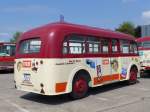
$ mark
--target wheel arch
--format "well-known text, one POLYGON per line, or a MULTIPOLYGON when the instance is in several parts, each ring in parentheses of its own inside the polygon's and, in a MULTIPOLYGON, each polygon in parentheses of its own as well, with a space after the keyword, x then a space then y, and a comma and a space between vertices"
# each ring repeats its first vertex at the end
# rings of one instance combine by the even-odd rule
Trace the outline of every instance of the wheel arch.
MULTIPOLYGON (((69 76, 67 87, 67 91, 68 93, 72 92, 72 85, 74 78, 75 77, 81 73, 85 74, 88 78, 88 81, 92 81, 92 78, 89 71, 85 68, 79 67, 78 67, 73 70, 72 71, 70 75, 69 76)), ((89 86, 91 87, 90 84, 89 86)))
POLYGON ((127 71, 128 74, 127 77, 128 75, 127 79, 131 78, 130 77, 130 70, 135 67, 137 70, 138 72, 139 70, 138 65, 134 63, 130 64, 130 65, 128 69, 128 73, 127 71))

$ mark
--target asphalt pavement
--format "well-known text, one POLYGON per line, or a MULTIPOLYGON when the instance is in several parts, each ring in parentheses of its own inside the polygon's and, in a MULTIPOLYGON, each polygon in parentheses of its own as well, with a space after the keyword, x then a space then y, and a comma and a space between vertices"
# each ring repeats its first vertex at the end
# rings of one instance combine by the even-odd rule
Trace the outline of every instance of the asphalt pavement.
POLYGON ((78 100, 72 100, 67 96, 69 95, 51 96, 44 96, 32 93, 25 92, 16 90, 14 87, 13 78, 13 73, 9 73, 5 72, 6 73, 0 73, 0 112, 150 112, 150 76, 147 76, 143 78, 138 78, 138 80, 137 84, 132 85, 128 85, 124 82, 121 82, 107 85, 95 88, 90 89, 88 96, 82 99, 78 100))

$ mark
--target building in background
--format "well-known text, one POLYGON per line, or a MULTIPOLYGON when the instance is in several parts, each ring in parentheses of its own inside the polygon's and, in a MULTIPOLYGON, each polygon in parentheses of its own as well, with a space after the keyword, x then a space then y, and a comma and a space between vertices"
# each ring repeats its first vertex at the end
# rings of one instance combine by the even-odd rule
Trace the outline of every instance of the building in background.
POLYGON ((145 25, 141 26, 141 36, 143 37, 150 36, 150 25, 145 25))

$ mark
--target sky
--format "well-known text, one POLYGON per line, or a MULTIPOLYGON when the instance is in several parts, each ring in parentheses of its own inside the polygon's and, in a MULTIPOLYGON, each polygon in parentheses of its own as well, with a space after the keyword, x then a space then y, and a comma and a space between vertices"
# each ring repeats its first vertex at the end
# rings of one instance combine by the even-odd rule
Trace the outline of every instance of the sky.
POLYGON ((15 32, 18 31, 24 32, 39 26, 50 23, 59 21, 60 15, 63 15, 66 22, 78 24, 87 25, 97 27, 114 30, 116 28, 123 22, 126 21, 130 21, 134 23, 135 25, 139 25, 150 24, 150 0, 1 0, 0 3, 0 41, 9 41, 12 37, 15 32))

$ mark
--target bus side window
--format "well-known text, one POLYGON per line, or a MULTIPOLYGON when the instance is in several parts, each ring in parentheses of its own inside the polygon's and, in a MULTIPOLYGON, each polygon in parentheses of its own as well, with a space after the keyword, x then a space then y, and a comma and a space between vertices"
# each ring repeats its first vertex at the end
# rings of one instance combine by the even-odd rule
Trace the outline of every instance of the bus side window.
POLYGON ((102 46, 102 53, 109 53, 109 40, 107 39, 103 39, 101 40, 102 46))
POLYGON ((72 54, 80 54, 85 53, 85 38, 82 36, 76 35, 72 35, 68 37, 68 41, 67 38, 63 43, 63 54, 69 54, 67 53, 72 54))
POLYGON ((100 49, 101 51, 100 46, 100 39, 95 37, 88 37, 87 44, 88 48, 88 52, 91 53, 100 53, 100 49))
POLYGON ((129 41, 125 40, 121 40, 120 43, 121 52, 124 54, 130 53, 129 52, 129 41))
POLYGON ((118 51, 118 40, 114 39, 112 41, 112 53, 117 53, 118 51))
POLYGON ((138 50, 137 52, 137 44, 135 42, 131 42, 130 45, 130 53, 133 54, 131 53, 137 54, 138 50))

